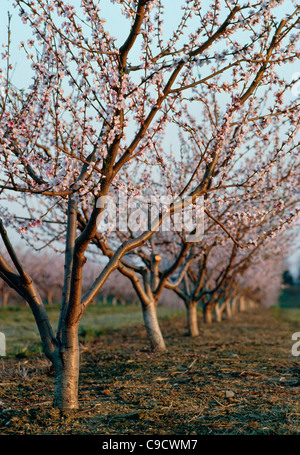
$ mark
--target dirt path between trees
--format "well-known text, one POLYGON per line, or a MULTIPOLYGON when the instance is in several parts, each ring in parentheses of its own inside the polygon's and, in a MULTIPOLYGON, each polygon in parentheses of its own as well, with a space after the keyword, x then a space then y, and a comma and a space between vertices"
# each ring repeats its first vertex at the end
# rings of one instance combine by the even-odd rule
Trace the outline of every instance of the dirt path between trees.
POLYGON ((161 355, 149 351, 144 327, 124 328, 100 336, 91 341, 81 340, 80 410, 71 416, 61 416, 59 412, 51 408, 54 379, 49 363, 42 355, 33 355, 23 358, 10 357, 0 359, 0 434, 156 434, 160 435, 239 434, 300 434, 300 357, 293 357, 291 353, 291 334, 300 330, 292 323, 278 321, 268 310, 259 309, 237 315, 234 320, 208 326, 201 325, 201 335, 193 340, 185 336, 185 321, 177 317, 161 322, 169 352, 161 355))

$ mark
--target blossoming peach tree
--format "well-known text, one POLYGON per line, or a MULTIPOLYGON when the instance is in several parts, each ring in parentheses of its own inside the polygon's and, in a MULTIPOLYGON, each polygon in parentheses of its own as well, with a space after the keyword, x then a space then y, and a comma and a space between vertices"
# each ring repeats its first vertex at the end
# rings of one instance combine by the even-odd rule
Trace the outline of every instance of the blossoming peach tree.
MULTIPOLYGON (((134 251, 126 260, 120 262, 118 268, 130 279, 141 301, 147 331, 153 348, 164 350, 165 346, 156 316, 156 308, 163 288, 172 289, 184 300, 187 310, 189 334, 198 335, 197 312, 197 302, 202 302, 206 321, 211 320, 213 307, 217 310, 220 300, 234 289, 236 277, 252 264, 252 258, 262 250, 270 239, 274 238, 273 247, 296 221, 299 210, 299 177, 296 135, 286 146, 285 154, 278 154, 273 144, 283 144, 279 137, 287 132, 284 118, 278 119, 279 111, 276 120, 268 124, 262 142, 260 132, 252 124, 258 118, 241 119, 242 131, 237 139, 234 121, 223 142, 224 149, 230 144, 230 152, 227 156, 228 162, 220 161, 215 165, 209 188, 205 192, 205 204, 204 211, 209 221, 197 241, 197 248, 183 235, 167 235, 161 231, 134 251), (190 264, 197 262, 197 267, 192 269, 190 264), (170 283, 174 274, 179 275, 170 283), (226 248, 222 245, 227 237, 226 248), (140 274, 142 281, 137 280, 140 274)), ((167 188, 172 195, 182 195, 196 187, 199 176, 203 179, 210 156, 209 144, 214 140, 216 126, 222 122, 222 107, 214 92, 202 92, 202 97, 198 99, 196 119, 184 105, 180 114, 180 125, 181 157, 176 159, 173 154, 164 151, 158 182, 152 183, 151 194, 160 195, 162 203, 167 188)), ((137 168, 126 180, 131 199, 139 200, 140 209, 134 212, 136 217, 147 213, 148 205, 152 206, 149 186, 144 184, 153 180, 152 169, 155 165, 149 156, 147 166, 139 179, 137 168)), ((98 232, 94 243, 110 258, 123 240, 133 239, 134 233, 128 228, 127 233, 115 230, 111 233, 98 232)), ((298 121, 294 118, 295 124, 291 130, 295 135, 298 121)), ((87 220, 81 217, 82 229, 87 220)), ((295 105, 290 105, 290 111, 294 110, 295 105)), ((129 202, 123 197, 123 205, 129 202)))
MULTIPOLYGON (((200 156, 191 157, 181 196, 187 195, 193 199, 216 189, 220 191, 226 184, 226 168, 234 163, 236 147, 251 133, 254 139, 244 146, 252 148, 258 164, 247 177, 250 192, 253 181, 271 173, 267 171, 277 159, 287 155, 287 162, 294 160, 296 164, 297 99, 290 96, 291 80, 286 80, 279 68, 294 62, 299 56, 296 46, 299 35, 298 7, 292 4, 288 12, 277 8, 282 2, 276 0, 261 2, 213 1, 211 5, 203 5, 197 0, 182 1, 182 13, 171 32, 167 14, 173 9, 172 1, 148 0, 128 1, 112 0, 109 15, 122 14, 120 36, 115 38, 110 32, 99 2, 82 0, 79 9, 61 0, 16 0, 14 14, 19 13, 24 27, 31 30, 30 40, 20 43, 30 63, 31 84, 19 90, 13 84, 13 67, 11 53, 11 29, 3 51, 4 66, 1 73, 0 113, 1 163, 0 183, 1 205, 0 234, 11 261, 0 256, 0 277, 29 303, 37 324, 45 353, 55 368, 54 406, 67 410, 78 408, 79 349, 78 342, 78 327, 82 314, 126 254, 151 238, 153 228, 121 243, 94 281, 89 290, 82 296, 82 277, 89 250, 105 208, 97 200, 108 195, 112 187, 127 190, 127 176, 136 168, 147 165, 148 159, 157 168, 163 167, 167 133, 177 131, 193 136, 199 146, 200 156), (19 258, 6 228, 16 228, 24 237, 49 244, 55 240, 63 245, 65 257, 61 311, 55 335, 36 285, 19 258), (222 101, 222 114, 215 123, 213 133, 203 149, 205 134, 199 118, 197 125, 188 125, 199 106, 206 105, 212 93, 222 101), (48 226, 58 220, 55 238, 47 239, 48 226), (86 219, 84 229, 80 230, 78 222, 81 214, 86 219), (26 211, 26 216, 16 210, 17 203, 26 211), (216 188, 214 184, 217 169, 219 175, 216 188), (263 149, 264 159, 259 158, 263 149)), ((207 115, 218 116, 207 107, 207 115)), ((162 217, 158 217, 155 227, 161 225, 162 217)), ((174 160, 181 157, 175 153, 174 160)))

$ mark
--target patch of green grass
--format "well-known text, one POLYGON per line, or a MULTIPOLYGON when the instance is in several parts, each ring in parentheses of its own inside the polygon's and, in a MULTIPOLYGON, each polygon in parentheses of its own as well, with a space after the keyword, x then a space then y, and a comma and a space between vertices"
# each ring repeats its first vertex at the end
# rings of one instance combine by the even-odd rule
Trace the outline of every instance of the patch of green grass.
POLYGON ((300 308, 281 308, 277 306, 275 307, 271 307, 270 310, 272 314, 278 321, 282 321, 290 323, 294 325, 300 329, 300 308))
MULTIPOLYGON (((79 336, 89 340, 104 334, 108 331, 112 330, 116 330, 123 327, 127 327, 141 325, 143 324, 143 319, 141 307, 132 305, 125 306, 118 306, 114 307, 110 306, 101 306, 101 311, 98 306, 91 306, 83 316, 80 325, 79 336)), ((159 306, 157 310, 159 320, 164 319, 169 319, 182 313, 182 310, 160 306, 159 306)))
MULTIPOLYGON (((25 306, 23 307, 14 307, 0 308, 0 331, 4 333, 6 337, 6 341, 7 355, 12 356, 26 357, 32 353, 38 353, 42 352, 42 346, 38 330, 33 316, 29 307, 25 306)), ((96 305, 89 305, 80 322, 79 335, 81 339, 90 340, 102 335, 108 331, 115 330, 124 327, 132 327, 143 324, 143 319, 141 307, 136 305, 104 305, 100 303, 96 305)), ((60 305, 56 305, 46 307, 50 322, 55 333, 57 327, 57 323, 60 311, 60 305)), ((167 319, 184 312, 182 310, 160 306, 158 308, 158 315, 159 319, 167 319)))

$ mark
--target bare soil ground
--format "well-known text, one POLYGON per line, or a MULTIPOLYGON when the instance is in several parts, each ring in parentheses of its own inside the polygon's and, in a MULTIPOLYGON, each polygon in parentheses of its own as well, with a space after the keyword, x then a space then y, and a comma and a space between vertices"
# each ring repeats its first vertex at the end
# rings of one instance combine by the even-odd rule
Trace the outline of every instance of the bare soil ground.
POLYGON ((40 354, 31 354, 23 358, 19 355, 0 359, 0 434, 68 434, 179 435, 232 434, 236 435, 279 434, 300 434, 300 358, 291 355, 292 333, 300 330, 300 321, 285 321, 269 310, 257 309, 237 315, 233 320, 207 326, 201 325, 201 335, 193 339, 185 336, 185 320, 178 316, 163 320, 161 324, 169 351, 161 355, 150 351, 143 326, 124 328, 100 335, 91 340, 81 338, 80 410, 70 415, 63 415, 58 411, 51 408, 54 378, 49 362, 40 354))

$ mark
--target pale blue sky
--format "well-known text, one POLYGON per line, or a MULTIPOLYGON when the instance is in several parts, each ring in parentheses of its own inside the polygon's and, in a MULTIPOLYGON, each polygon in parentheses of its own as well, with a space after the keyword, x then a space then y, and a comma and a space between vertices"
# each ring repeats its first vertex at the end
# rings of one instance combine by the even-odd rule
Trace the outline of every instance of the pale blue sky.
MULTIPOLYGON (((24 51, 19 51, 19 43, 26 40, 31 37, 31 33, 30 28, 22 23, 19 17, 16 9, 12 6, 14 0, 1 0, 0 31, 0 44, 6 43, 7 39, 7 11, 10 11, 12 15, 11 28, 12 33, 11 58, 11 62, 15 68, 12 80, 14 84, 20 88, 25 87, 30 83, 31 73, 30 64, 24 55, 24 51)), ((101 0, 100 3, 103 17, 107 20, 107 28, 113 36, 118 37, 118 43, 122 44, 128 33, 130 25, 124 18, 115 6, 111 4, 109 0, 101 0)), ((164 26, 165 34, 166 39, 181 18, 181 7, 185 2, 185 0, 165 0, 164 3, 166 7, 165 24, 164 26)), ((282 5, 278 8, 277 7, 279 20, 294 9, 291 0, 285 0, 282 5)), ((294 73, 300 71, 300 65, 298 64, 284 66, 283 70, 285 74, 286 79, 292 79, 294 73)), ((69 0, 69 2, 79 10, 81 0, 69 0)), ((202 3, 205 9, 211 3, 204 0, 202 3)), ((188 29, 186 36, 190 31, 188 29)), ((299 255, 299 251, 295 255, 299 255)), ((241 36, 241 39, 245 38, 241 36)))
MULTIPOLYGON (((13 82, 19 87, 27 83, 31 74, 29 64, 27 60, 24 56, 24 52, 19 50, 18 46, 21 41, 25 41, 31 37, 31 32, 30 27, 23 24, 18 15, 17 9, 13 8, 14 0, 1 0, 0 29, 0 44, 6 43, 7 39, 7 10, 12 14, 12 43, 11 47, 12 63, 17 65, 13 77, 13 82)), ((120 12, 119 7, 111 4, 110 0, 99 0, 102 15, 106 21, 106 27, 112 35, 118 39, 118 44, 122 44, 128 33, 130 25, 128 20, 125 19, 120 12)), ((164 37, 167 39, 174 29, 181 17, 182 13, 181 7, 185 2, 185 0, 164 0, 165 9, 164 24, 164 37)), ((278 15, 278 19, 282 19, 287 14, 294 10, 294 8, 291 0, 285 0, 281 6, 275 9, 278 15)), ((294 72, 300 71, 300 65, 294 65, 284 66, 285 76, 291 79, 294 72)), ((69 0, 69 3, 75 6, 79 12, 81 0, 69 0)), ((211 1, 203 0, 202 4, 205 11, 211 1)), ((186 37, 190 32, 192 28, 188 28, 186 33, 186 37)), ((193 20, 193 28, 198 26, 193 20)), ((244 38, 241 33, 240 40, 244 38)), ((229 11, 224 11, 224 16, 229 11)), ((245 3, 241 0, 241 4, 245 3)))

